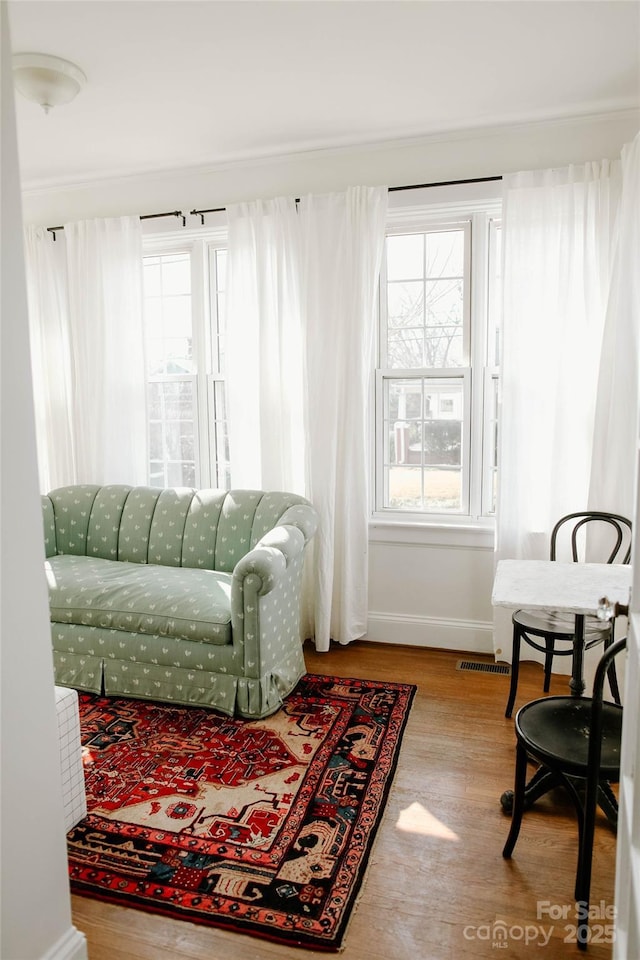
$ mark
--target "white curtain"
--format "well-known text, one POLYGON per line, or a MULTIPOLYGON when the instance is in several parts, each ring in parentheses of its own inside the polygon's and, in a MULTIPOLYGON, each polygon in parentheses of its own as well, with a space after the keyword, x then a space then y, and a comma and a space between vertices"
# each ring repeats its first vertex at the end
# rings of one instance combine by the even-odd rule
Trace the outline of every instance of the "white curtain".
POLYGON ((308 496, 320 514, 320 526, 314 542, 315 570, 314 611, 316 648, 321 651, 329 650, 330 638, 345 644, 366 634, 368 606, 368 521, 370 504, 369 487, 369 426, 367 417, 373 361, 375 302, 384 239, 388 189, 359 187, 342 194, 303 198, 299 206, 303 238, 303 309, 306 350, 308 496))
MULTIPOLYGON (((611 266, 619 184, 619 165, 603 162, 560 169, 517 174, 504 179, 503 327, 502 388, 500 419, 500 481, 497 512, 497 558, 548 558, 550 532, 556 520, 566 513, 586 508, 589 502, 589 480, 593 461, 603 454, 595 445, 596 403, 611 266)), ((510 660, 512 630, 509 613, 496 609, 494 620, 494 647, 497 658, 510 660)), ((539 659, 527 646, 525 656, 539 659)))
POLYGON ((147 481, 146 383, 142 291, 142 238, 138 216, 65 223, 70 333, 73 363, 73 420, 76 439, 76 482, 141 484, 147 481))
POLYGON ((303 197, 297 208, 293 199, 239 205, 228 209, 229 220, 227 333, 228 343, 229 423, 233 485, 287 488, 307 495, 320 514, 320 525, 307 566, 312 582, 306 621, 315 621, 316 649, 328 650, 331 638, 344 644, 366 633, 367 615, 369 474, 367 417, 374 331, 374 302, 383 244, 387 196, 387 188, 350 188, 346 193, 303 197))
POLYGON ((55 242, 47 230, 31 227, 26 230, 25 245, 29 300, 29 315, 41 490, 46 491, 68 483, 145 483, 147 479, 147 432, 142 289, 142 244, 139 217, 67 223, 55 242))
POLYGON ((229 420, 232 486, 240 488, 256 486, 263 489, 282 490, 305 494, 305 450, 302 349, 299 286, 300 282, 300 228, 294 199, 279 199, 228 206, 227 316, 233 319, 226 325, 229 420))
POLYGON ((635 447, 638 434, 639 398, 638 394, 640 355, 640 133, 631 144, 626 145, 622 153, 622 189, 615 252, 603 343, 595 423, 595 446, 597 453, 592 463, 589 502, 590 508, 609 510, 633 518, 634 505, 635 447))
POLYGON ((65 246, 60 240, 54 242, 50 233, 44 228, 31 226, 25 229, 25 256, 29 310, 30 341, 40 487, 43 492, 73 482, 76 476, 73 426, 72 421, 72 381, 66 279, 65 246))

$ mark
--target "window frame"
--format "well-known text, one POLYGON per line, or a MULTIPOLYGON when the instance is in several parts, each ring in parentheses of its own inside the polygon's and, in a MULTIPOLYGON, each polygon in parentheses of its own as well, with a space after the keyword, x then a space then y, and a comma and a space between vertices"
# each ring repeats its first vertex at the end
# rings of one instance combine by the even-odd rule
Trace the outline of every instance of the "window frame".
MULTIPOLYGON (((217 283, 210 273, 211 265, 215 264, 216 252, 227 247, 227 228, 216 228, 178 231, 172 230, 143 236, 143 258, 184 253, 190 257, 191 281, 191 306, 194 372, 188 375, 146 375, 146 383, 190 380, 194 382, 194 426, 197 434, 194 440, 195 488, 221 487, 228 488, 228 483, 221 486, 222 471, 216 457, 216 430, 214 392, 215 382, 224 382, 224 375, 214 362, 213 339, 213 326, 218 331, 220 322, 217 300, 217 283)), ((150 483, 150 448, 147 452, 148 475, 150 483)))
POLYGON ((430 202, 426 196, 423 203, 405 203, 388 211, 386 235, 427 232, 468 224, 469 242, 465 251, 465 281, 465 299, 468 303, 468 366, 446 370, 423 368, 410 371, 411 376, 442 376, 447 373, 459 376, 462 371, 468 370, 463 436, 467 437, 467 468, 462 470, 468 484, 468 499, 461 512, 436 512, 397 510, 384 506, 384 380, 402 378, 407 372, 383 366, 386 329, 386 267, 384 255, 380 278, 377 331, 376 367, 372 395, 372 495, 370 534, 371 540, 409 542, 415 539, 436 542, 449 542, 449 533, 455 543, 491 543, 496 520, 490 510, 492 473, 487 460, 491 449, 489 391, 499 374, 499 368, 489 364, 488 345, 490 294, 489 271, 495 269, 495 241, 492 224, 500 224, 502 208, 499 187, 494 196, 443 199, 430 202))
MULTIPOLYGON (((218 431, 218 425, 223 418, 218 417, 216 390, 217 384, 226 384, 226 376, 221 366, 219 345, 222 337, 227 335, 221 331, 220 288, 218 281, 218 252, 227 248, 227 236, 223 241, 207 244, 207 267, 206 272, 209 288, 209 321, 206 325, 209 338, 208 356, 209 360, 209 368, 206 375, 207 432, 209 453, 210 485, 218 489, 230 489, 230 456, 222 460, 217 456, 221 442, 228 455, 228 432, 221 438, 218 431)), ((227 400, 226 395, 224 400, 225 414, 227 407, 227 400)), ((226 298, 226 283, 224 294, 226 298)))

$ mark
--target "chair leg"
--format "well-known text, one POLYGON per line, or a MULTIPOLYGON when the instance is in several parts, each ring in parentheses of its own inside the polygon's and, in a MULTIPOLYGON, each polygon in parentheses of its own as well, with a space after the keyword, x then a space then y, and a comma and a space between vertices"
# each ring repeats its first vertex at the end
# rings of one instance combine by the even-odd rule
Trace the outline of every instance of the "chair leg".
POLYGON ((619 705, 621 704, 621 700, 615 664, 612 662, 607 671, 607 675, 612 696, 615 703, 619 705))
POLYGON ((619 807, 617 799, 611 788, 610 784, 603 780, 599 782, 597 801, 598 805, 605 815, 610 825, 616 830, 617 828, 619 807))
POLYGON ((553 638, 547 637, 545 640, 545 646, 546 650, 545 654, 544 673, 544 684, 543 689, 545 693, 549 693, 554 651, 554 643, 553 638))
POLYGON ((576 876, 574 890, 574 895, 577 901, 579 898, 579 879, 583 874, 584 854, 585 820, 585 803, 577 786, 573 779, 562 774, 560 774, 561 781, 573 801, 576 810, 578 829, 578 850, 576 876))
MULTIPOLYGON (((594 751, 590 742, 589 769, 586 784, 583 825, 580 840, 580 849, 576 879, 575 896, 578 915, 577 934, 577 942, 579 949, 586 950, 589 939, 589 904, 592 870, 596 812, 598 797, 601 787, 599 779, 600 746, 599 739, 594 751)), ((600 728, 598 728, 598 739, 600 735, 600 728)))
MULTIPOLYGON (((615 663, 613 659, 607 669, 607 676, 612 697, 615 703, 619 705, 621 704, 621 700, 615 663)), ((609 648, 614 641, 613 629, 604 643, 605 650, 609 648)))
POLYGON ((519 669, 521 638, 521 633, 518 626, 514 624, 512 647, 512 656, 510 686, 509 696, 505 713, 505 718, 511 718, 517 692, 519 669))
POLYGON ((510 831, 502 853, 503 857, 508 860, 511 856, 518 837, 525 806, 525 798, 527 763, 527 752, 523 745, 518 743, 516 749, 515 777, 512 816, 510 831))
POLYGON ((577 915, 578 919, 576 935, 578 948, 585 951, 589 940, 589 907, 594 835, 595 819, 594 814, 586 811, 583 827, 575 894, 577 915))

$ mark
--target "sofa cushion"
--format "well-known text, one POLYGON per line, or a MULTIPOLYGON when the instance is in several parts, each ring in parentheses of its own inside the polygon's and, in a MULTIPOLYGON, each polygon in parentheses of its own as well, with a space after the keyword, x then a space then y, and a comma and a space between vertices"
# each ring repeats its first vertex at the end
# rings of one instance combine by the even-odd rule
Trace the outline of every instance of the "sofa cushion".
POLYGON ((118 542, 123 510, 131 488, 123 485, 109 485, 100 488, 93 501, 87 532, 86 547, 86 556, 111 560, 121 559, 118 554, 118 542))
POLYGON ((113 628, 124 631, 173 637, 220 645, 231 643, 231 575, 223 572, 114 561, 97 558, 63 555, 49 558, 46 563, 52 621, 56 622, 113 628))
POLYGON ((184 528, 189 507, 194 496, 194 490, 190 488, 162 489, 154 511, 149 534, 148 555, 148 563, 180 567, 182 558, 184 528))
POLYGON ((129 494, 123 509, 119 532, 118 547, 118 560, 139 563, 145 563, 149 561, 148 551, 150 531, 155 510, 161 493, 161 489, 146 487, 135 487, 129 494))
POLYGON ((59 488, 50 492, 49 496, 52 503, 55 518, 56 538, 56 549, 59 554, 86 555, 86 541, 92 507, 100 488, 96 485, 83 484, 59 488))

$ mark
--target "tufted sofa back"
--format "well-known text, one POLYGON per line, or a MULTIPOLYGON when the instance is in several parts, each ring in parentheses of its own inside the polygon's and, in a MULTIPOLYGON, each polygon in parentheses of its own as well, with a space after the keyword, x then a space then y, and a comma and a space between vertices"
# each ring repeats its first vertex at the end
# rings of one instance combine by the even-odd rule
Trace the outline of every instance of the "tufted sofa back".
POLYGON ((316 514, 308 501, 296 494, 250 490, 225 490, 180 488, 162 489, 148 487, 76 485, 55 489, 42 498, 46 555, 70 554, 124 561, 210 569, 232 572, 237 562, 272 528, 282 524, 297 527, 308 540, 315 532, 316 514))

